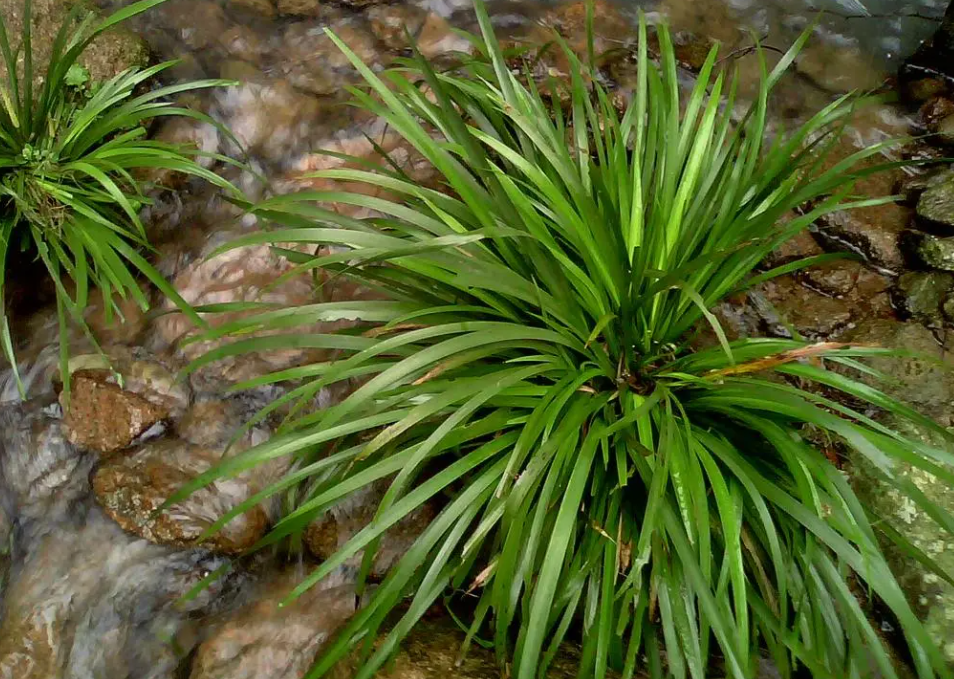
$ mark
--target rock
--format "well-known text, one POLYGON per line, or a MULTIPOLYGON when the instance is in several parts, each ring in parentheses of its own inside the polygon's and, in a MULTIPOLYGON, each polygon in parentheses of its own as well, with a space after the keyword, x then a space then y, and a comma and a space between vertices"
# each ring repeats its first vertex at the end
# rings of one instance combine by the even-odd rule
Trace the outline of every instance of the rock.
POLYGON ((397 50, 404 49, 409 47, 407 35, 416 36, 420 31, 426 17, 430 16, 423 10, 415 5, 404 3, 398 4, 383 4, 370 7, 366 12, 371 31, 377 39, 390 49, 397 50))
POLYGON ((174 551, 127 536, 95 508, 83 507, 65 516, 46 516, 44 524, 23 539, 0 610, 0 677, 7 679, 62 679, 102 677, 113 679, 173 679, 181 658, 173 642, 191 616, 208 607, 221 589, 220 582, 185 604, 178 601, 207 573, 224 563, 202 551, 174 551))
POLYGON ((11 519, 25 525, 67 513, 72 506, 88 494, 89 486, 88 477, 94 461, 93 456, 85 455, 67 441, 58 418, 60 408, 55 402, 47 403, 36 400, 0 408, 0 502, 11 519))
MULTIPOLYGON (((97 501, 108 515, 124 529, 154 543, 182 547, 194 545, 202 532, 223 515, 276 478, 274 470, 260 468, 235 478, 218 480, 154 517, 155 512, 171 494, 222 459, 223 452, 176 440, 161 440, 148 443, 129 453, 109 460, 100 466, 93 475, 92 484, 97 501)), ((233 519, 202 545, 214 551, 229 554, 240 553, 254 544, 263 536, 268 526, 268 515, 260 504, 233 519)), ((265 440, 264 433, 254 433, 249 442, 254 444, 265 440)))
MULTIPOLYGON (((892 271, 900 271, 904 266, 904 259, 898 244, 900 234, 909 227, 911 215, 910 209, 895 203, 835 212, 825 216, 818 221, 814 232, 821 241, 836 249, 846 249, 860 254, 875 266, 892 271)), ((896 186, 901 182, 901 174, 894 171, 883 171, 859 180, 853 188, 858 195, 874 198, 894 195, 896 186)), ((829 164, 841 160, 844 156, 857 150, 853 143, 845 138, 841 148, 835 150, 825 162, 826 170, 829 164)), ((857 168, 863 169, 873 164, 866 161, 857 168)))
POLYGON ((137 353, 113 346, 109 358, 97 354, 74 356, 71 360, 71 394, 68 407, 63 393, 59 398, 65 413, 64 423, 69 441, 82 448, 108 454, 129 446, 140 436, 161 421, 181 414, 188 406, 191 396, 187 386, 177 383, 176 378, 166 366, 137 353))
POLYGON ((321 0, 278 0, 277 8, 280 15, 287 15, 313 17, 318 16, 321 12, 321 8, 322 4, 321 0))
POLYGON ((941 322, 942 305, 949 292, 954 286, 954 275, 945 273, 933 272, 908 272, 899 277, 896 292, 897 305, 906 315, 930 326, 939 326, 941 322))
MULTIPOLYGON (((542 15, 541 21, 544 25, 555 29, 567 40, 569 45, 577 55, 584 56, 587 52, 586 22, 587 10, 587 2, 580 0, 569 0, 558 5, 542 15)), ((633 25, 620 12, 617 4, 606 0, 594 0, 593 42, 595 53, 601 54, 620 46, 620 41, 626 37, 634 35, 633 25)))
POLYGON ((954 101, 945 97, 934 97, 923 104, 920 109, 919 113, 923 126, 932 132, 937 130, 938 123, 944 119, 954 114, 954 101))
POLYGON ((321 26, 328 23, 336 36, 348 46, 366 65, 373 66, 381 62, 383 55, 379 45, 363 17, 346 16, 329 22, 294 22, 283 32, 281 43, 281 67, 288 82, 299 89, 317 95, 335 94, 340 92, 344 84, 357 81, 359 77, 348 58, 322 30, 321 26))
POLYGON ((803 49, 796 62, 796 71, 801 75, 811 80, 816 86, 829 93, 840 94, 856 90, 874 91, 884 82, 884 74, 874 67, 871 61, 859 47, 851 47, 821 40, 811 40, 803 49))
POLYGON ((423 56, 429 59, 452 53, 470 53, 474 50, 470 41, 454 32, 449 22, 438 14, 432 12, 427 17, 423 24, 417 37, 417 47, 423 56))
POLYGON ((218 37, 218 42, 230 57, 252 63, 257 63, 266 54, 268 47, 266 39, 250 27, 242 25, 234 25, 218 37))
POLYGON ((799 284, 791 276, 779 278, 766 282, 761 288, 767 300, 779 314, 783 322, 792 325, 800 334, 813 339, 826 338, 848 325, 852 319, 852 311, 848 304, 843 300, 821 295, 799 284))
POLYGON ((772 268, 807 257, 823 254, 823 250, 809 231, 802 231, 782 244, 766 257, 764 264, 767 268, 772 268))
POLYGON ((946 271, 954 271, 954 237, 938 237, 928 234, 922 234, 919 240, 916 251, 918 258, 929 267, 946 271))
POLYGON ((954 5, 948 4, 943 20, 930 41, 923 43, 911 57, 905 61, 900 70, 900 78, 902 89, 906 96, 917 101, 923 101, 933 96, 954 91, 954 26, 954 5))
MULTIPOLYGON (((458 658, 464 634, 450 618, 442 617, 426 617, 417 624, 401 644, 395 655, 375 676, 379 679, 497 679, 505 675, 497 661, 494 651, 472 643, 466 656, 458 663, 458 658)), ((557 652, 546 674, 546 679, 575 679, 578 675, 580 660, 580 649, 571 643, 564 643, 557 652)), ((356 653, 351 658, 338 663, 329 674, 329 679, 353 679, 362 666, 356 653)), ((607 675, 607 679, 613 679, 619 675, 611 671, 607 675)), ((383 642, 385 634, 381 634, 377 643, 383 642)))
POLYGON ((170 23, 170 27, 177 33, 177 37, 188 47, 193 50, 200 50, 216 43, 228 30, 230 23, 221 5, 213 0, 170 0, 164 9, 163 15, 170 23))
MULTIPOLYGON (((149 58, 148 48, 135 34, 121 27, 116 27, 99 36, 84 52, 78 61, 88 69, 92 80, 99 81, 107 79, 130 67, 147 65, 149 58)), ((36 77, 39 82, 48 63, 53 42, 63 22, 69 14, 71 4, 58 0, 32 0, 32 11, 31 37, 34 64, 42 70, 36 77)), ((0 0, 0 15, 4 19, 6 33, 10 40, 11 50, 18 50, 23 22, 23 0, 0 0)))
POLYGON ((269 19, 274 18, 277 12, 275 6, 271 0, 229 0, 231 6, 254 13, 269 19))
POLYGON ((936 132, 938 138, 941 142, 949 145, 954 143, 954 113, 942 119, 937 125, 936 132))
MULTIPOLYGON (((905 351, 915 356, 922 356, 927 359, 887 356, 871 357, 865 362, 894 379, 892 383, 871 382, 872 385, 932 416, 946 426, 951 417, 951 406, 954 401, 954 374, 946 367, 951 361, 930 330, 916 322, 901 322, 893 319, 875 318, 866 318, 859 323, 857 327, 837 337, 838 341, 883 347, 905 351)), ((869 379, 864 376, 858 376, 863 382, 869 379)))
POLYGON ((124 390, 110 381, 112 377, 109 371, 80 370, 71 375, 72 394, 67 405, 65 391, 60 397, 65 414, 64 423, 69 441, 82 448, 108 454, 129 446, 134 440, 164 418, 168 412, 138 395, 124 390))
POLYGON ((288 80, 271 79, 266 82, 247 82, 219 93, 217 105, 222 121, 233 133, 245 149, 267 161, 283 162, 291 152, 297 151, 312 134, 312 124, 319 117, 320 107, 316 98, 299 93, 288 80))
MULTIPOLYGON (((954 538, 927 515, 906 495, 901 493, 885 481, 881 472, 874 469, 868 460, 854 459, 851 474, 852 484, 865 507, 879 520, 884 520, 937 563, 939 567, 949 573, 954 572, 954 538)), ((899 549, 887 541, 882 542, 891 568, 918 616, 949 662, 954 662, 954 588, 915 560, 905 556, 899 549)), ((936 504, 945 512, 954 512, 954 490, 931 474, 904 463, 898 463, 893 473, 898 477, 912 483, 925 495, 927 500, 936 504)), ((950 442, 925 429, 905 423, 893 423, 903 434, 934 447, 944 447, 950 452, 954 452, 950 442)))
MULTIPOLYGON (((323 560, 331 556, 361 530, 371 523, 380 502, 390 483, 382 481, 360 489, 348 496, 311 524, 305 531, 304 540, 312 554, 323 560)), ((431 505, 425 505, 411 513, 386 532, 382 537, 372 565, 371 576, 376 579, 382 578, 391 567, 397 563, 424 531, 437 513, 431 505)), ((363 550, 350 560, 349 564, 355 568, 360 566, 363 550)))
POLYGON ((266 579, 267 588, 258 594, 254 602, 239 610, 213 631, 210 637, 198 647, 189 679, 301 679, 324 644, 355 610, 356 599, 354 589, 346 585, 322 589, 319 585, 312 587, 290 605, 279 607, 280 603, 302 579, 299 573, 288 572, 276 579, 266 579))
POLYGON ((917 214, 919 218, 932 226, 949 230, 954 229, 954 177, 944 175, 944 179, 929 187, 922 193, 917 205, 917 214))

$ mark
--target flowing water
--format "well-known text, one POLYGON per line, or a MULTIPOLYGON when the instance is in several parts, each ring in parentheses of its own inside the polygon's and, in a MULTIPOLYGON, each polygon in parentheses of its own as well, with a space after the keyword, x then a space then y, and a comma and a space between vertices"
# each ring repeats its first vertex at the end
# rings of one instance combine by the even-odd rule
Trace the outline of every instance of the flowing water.
MULTIPOLYGON (((243 477, 209 491, 163 524, 151 523, 150 511, 171 487, 211 464, 241 423, 279 392, 269 390, 223 399, 221 389, 236 380, 300 362, 307 354, 297 351, 222 362, 194 374, 183 388, 157 378, 180 367, 204 347, 174 348, 188 328, 173 316, 154 320, 133 312, 123 329, 108 329, 92 318, 106 344, 113 346, 142 377, 143 392, 172 405, 165 420, 132 436, 133 453, 103 457, 74 445, 63 435, 63 413, 55 395, 55 322, 50 309, 20 319, 22 371, 30 399, 21 403, 9 371, 0 375, 0 679, 253 679, 297 677, 322 640, 359 604, 349 583, 354 567, 345 568, 297 608, 279 610, 275 604, 308 564, 307 558, 281 565, 264 558, 243 566, 185 604, 178 600, 204 576, 230 562, 236 545, 249 543, 275 515, 275 506, 247 515, 230 542, 210 551, 187 544, 221 510, 248 496, 263 480, 243 477)), ((356 82, 353 71, 322 30, 329 26, 371 65, 382 65, 404 48, 404 27, 418 35, 424 53, 436 57, 467 45, 450 31, 451 24, 474 30, 467 0, 417 0, 411 3, 334 5, 316 0, 171 0, 131 23, 158 58, 181 60, 171 73, 175 79, 228 78, 239 83, 182 101, 205 110, 233 132, 234 139, 212 126, 177 120, 153 130, 162 139, 193 142, 206 152, 228 154, 248 162, 253 171, 216 166, 253 198, 309 186, 298 175, 333 163, 320 149, 370 156, 369 135, 423 176, 429 171, 378 122, 345 106, 344 86, 356 82)), ((600 44, 607 48, 629 45, 638 7, 656 21, 665 16, 682 35, 719 39, 741 55, 756 37, 772 49, 785 49, 800 31, 817 19, 816 38, 777 98, 780 116, 800 118, 847 89, 876 87, 932 32, 943 9, 941 0, 770 0, 667 0, 599 6, 600 44)), ((190 183, 160 197, 146 212, 158 250, 157 265, 193 304, 253 300, 286 269, 266 248, 251 248, 206 262, 202 258, 218 245, 256 225, 201 185, 190 183)), ((539 37, 542 23, 581 35, 582 13, 553 4, 523 0, 492 0, 492 17, 504 35, 539 37)), ((266 292, 268 300, 290 304, 307 299, 310 287, 293 281, 266 292)), ((341 541, 343 526, 358 524, 369 499, 360 497, 335 511, 341 541)), ((903 128, 903 118, 884 108, 871 134, 903 128)), ((266 422, 248 434, 247 445, 265 439, 270 428, 266 422)), ((97 400, 88 417, 113 403, 97 400)), ((77 336, 73 353, 90 351, 77 336)), ((322 393, 318 408, 337 396, 322 393)), ((265 470, 271 479, 283 469, 265 470)))

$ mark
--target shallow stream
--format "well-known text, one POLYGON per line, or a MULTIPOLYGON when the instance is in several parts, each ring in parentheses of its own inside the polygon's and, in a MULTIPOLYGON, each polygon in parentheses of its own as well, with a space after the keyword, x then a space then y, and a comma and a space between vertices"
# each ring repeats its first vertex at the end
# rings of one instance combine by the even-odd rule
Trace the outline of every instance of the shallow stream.
MULTIPOLYGON (((53 387, 55 323, 51 309, 42 309, 20 321, 18 328, 29 338, 21 351, 30 399, 20 404, 9 373, 0 377, 0 679, 289 679, 299 676, 321 642, 359 603, 349 585, 354 569, 345 568, 297 607, 279 610, 275 604, 310 563, 309 556, 290 564, 259 559, 184 605, 175 603, 205 575, 228 563, 234 553, 254 540, 276 513, 272 506, 247 514, 226 541, 210 552, 187 544, 222 508, 248 496, 264 479, 240 478, 201 494, 164 524, 150 523, 149 513, 176 484, 211 464, 237 427, 276 395, 267 389, 223 399, 223 388, 237 380, 303 361, 308 354, 295 352, 225 361, 196 373, 183 387, 170 376, 203 347, 175 348, 189 329, 174 317, 152 318, 131 311, 127 327, 108 329, 93 320, 151 403, 162 403, 167 416, 133 435, 134 452, 102 457, 67 440, 53 387)), ((172 0, 130 24, 158 59, 181 59, 173 72, 175 79, 226 78, 240 82, 183 102, 208 111, 235 134, 235 141, 213 127, 179 121, 156 128, 158 138, 196 143, 203 151, 243 158, 268 181, 220 164, 218 168, 254 197, 310 186, 299 174, 334 163, 318 149, 370 156, 370 134, 422 176, 428 171, 377 122, 345 106, 344 86, 355 83, 353 71, 322 31, 329 26, 371 65, 384 65, 404 48, 404 28, 417 35, 423 53, 437 58, 466 44, 450 30, 452 25, 474 29, 466 0, 420 0, 391 4, 362 0, 333 4, 318 0, 172 0)), ((878 87, 936 26, 943 0, 707 0, 600 4, 601 45, 627 46, 637 6, 656 20, 666 16, 688 45, 710 38, 724 41, 730 50, 743 50, 757 37, 770 47, 783 49, 824 10, 815 38, 778 97, 779 116, 798 119, 847 89, 878 87)), ((262 247, 204 262, 211 249, 256 225, 201 186, 189 184, 161 197, 148 211, 160 268, 191 302, 201 304, 258 299, 287 266, 262 247)), ((858 314, 891 313, 880 273, 854 270, 850 291, 797 302, 808 324, 842 323, 818 328, 818 337, 859 322, 858 314)), ((583 30, 580 8, 521 0, 492 0, 493 18, 504 34, 539 40, 541 24, 558 25, 566 32, 583 30)), ((89 435, 124 440, 130 419, 149 409, 102 387, 88 404, 90 422, 107 412, 117 431, 100 429, 89 435)), ((359 525, 371 498, 359 497, 333 512, 333 532, 317 528, 313 541, 340 542, 359 525)), ((858 141, 905 129, 905 117, 886 107, 858 135, 858 141)), ((309 283, 292 281, 264 293, 267 300, 291 305, 309 298, 309 283)), ((245 445, 265 440, 269 427, 265 424, 249 433, 245 445)), ((734 315, 740 329, 752 320, 745 315, 765 312, 750 308, 734 315)), ((807 294, 801 285, 775 293, 788 299, 807 294)), ((90 351, 77 337, 74 355, 90 351)), ((876 271, 890 270, 889 263, 874 261, 876 271)), ((319 406, 337 395, 323 392, 319 406)), ((814 288, 835 283, 822 277, 814 288)))

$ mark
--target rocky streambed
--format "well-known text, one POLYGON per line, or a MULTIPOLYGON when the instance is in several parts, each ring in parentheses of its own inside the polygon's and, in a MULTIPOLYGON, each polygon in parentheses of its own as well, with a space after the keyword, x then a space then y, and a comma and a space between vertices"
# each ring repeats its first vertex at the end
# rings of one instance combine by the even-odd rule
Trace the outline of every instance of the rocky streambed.
MULTIPOLYGON (((348 563, 290 607, 277 605, 300 577, 368 522, 383 490, 374 487, 339 504, 306 531, 301 551, 291 556, 264 552, 242 561, 236 556, 257 541, 281 512, 277 504, 258 505, 235 518, 215 539, 196 545, 204 529, 287 470, 282 461, 213 485, 158 516, 155 511, 174 490, 224 457, 268 438, 276 422, 242 425, 287 388, 279 384, 233 393, 235 383, 315 358, 313 350, 297 349, 218 361, 177 379, 183 367, 212 346, 188 341, 196 330, 177 315, 145 315, 129 308, 126 325, 109 327, 94 307, 89 318, 122 382, 78 336, 73 341, 72 399, 64 409, 55 364, 55 318, 52 308, 20 313, 17 327, 29 397, 21 402, 8 373, 0 374, 0 679, 290 679, 301 677, 325 641, 362 604, 353 587, 357 562, 348 563), (204 577, 220 571, 223 575, 196 596, 186 597, 204 577)), ((436 60, 468 47, 451 26, 472 28, 471 16, 453 0, 390 4, 361 0, 333 4, 311 0, 171 0, 129 26, 144 42, 126 33, 110 37, 91 56, 94 75, 145 58, 180 58, 174 78, 226 77, 238 84, 181 102, 207 111, 232 130, 235 140, 211 126, 177 120, 152 130, 157 137, 243 158, 254 171, 215 166, 254 198, 314 186, 301 173, 342 162, 320 150, 352 154, 380 164, 380 149, 422 183, 433 181, 431 169, 380 123, 343 105, 354 74, 322 30, 329 26, 370 64, 382 66, 407 48, 405 29, 415 36, 423 53, 436 60)), ((867 180, 855 188, 861 196, 900 196, 890 205, 835 215, 773 255, 772 265, 835 250, 854 257, 774 280, 724 304, 716 311, 734 335, 764 333, 882 344, 918 352, 931 360, 883 359, 879 367, 896 378, 895 391, 946 426, 953 425, 954 375, 945 369, 954 341, 954 174, 942 170, 898 171, 867 180)), ((198 183, 179 183, 147 209, 158 267, 193 305, 262 300, 289 306, 311 299, 311 280, 285 277, 290 265, 266 247, 250 246, 209 258, 217 247, 257 225, 198 183)), ((893 136, 927 131, 938 136, 909 144, 901 154, 938 159, 954 150, 954 82, 924 48, 921 68, 908 71, 900 84, 904 102, 876 107, 856 120, 842 151, 893 136)), ((829 33, 811 44, 773 102, 778 121, 799 119, 851 87, 878 88, 892 75, 852 38, 829 33)), ((746 54, 752 36, 739 29, 754 16, 729 3, 668 0, 650 9, 671 18, 687 82, 712 40, 723 40, 750 86, 758 71, 746 54)), ((437 610, 409 640, 385 677, 499 677, 492 653, 474 647, 464 665, 456 666, 456 625, 437 610)), ((511 42, 541 45, 555 28, 577 45, 583 40, 584 5, 501 1, 492 7, 499 30, 511 42)), ((847 459, 841 462, 870 502, 941 565, 954 568, 954 541, 847 459)), ((936 638, 954 662, 954 589, 897 557, 898 573, 936 638)), ((615 55, 604 63, 605 76, 624 94, 632 78, 632 6, 598 4, 597 50, 615 55)), ((380 577, 431 519, 426 509, 397 526, 385 539, 373 571, 380 577)), ((778 12, 762 17, 767 42, 784 43, 798 26, 778 12)), ((954 491, 912 471, 911 479, 932 499, 954 510, 954 491)), ((573 677, 575 650, 569 646, 550 676, 573 677)), ((62 8, 58 0, 37 1, 49 26, 62 8)), ((351 299, 367 291, 339 285, 331 288, 332 299, 351 299)), ((313 407, 325 407, 343 396, 341 389, 320 392, 313 407)), ((18 0, 2 0, 4 19, 15 17, 18 0)), ((562 63, 553 58, 543 65, 559 76, 562 63)), ((345 664, 335 671, 344 679, 356 669, 345 664)))

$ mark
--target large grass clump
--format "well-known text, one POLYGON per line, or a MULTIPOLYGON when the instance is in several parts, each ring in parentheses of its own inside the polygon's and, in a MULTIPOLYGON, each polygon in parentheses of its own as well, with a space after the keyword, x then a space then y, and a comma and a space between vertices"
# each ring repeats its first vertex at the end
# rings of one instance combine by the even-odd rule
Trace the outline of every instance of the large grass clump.
POLYGON ((251 209, 272 227, 227 246, 270 243, 318 281, 341 277, 381 291, 383 301, 324 302, 258 313, 223 325, 206 336, 238 338, 206 355, 195 367, 229 355, 289 346, 334 350, 336 358, 249 381, 238 388, 289 380, 294 388, 265 412, 290 412, 283 429, 265 444, 231 457, 171 498, 284 455, 294 460, 289 475, 222 518, 211 531, 267 497, 290 498, 291 509, 257 548, 292 539, 343 497, 382 478, 392 480, 373 522, 302 581, 292 599, 363 550, 362 587, 381 534, 424 503, 435 503, 440 513, 318 660, 309 677, 321 676, 357 644, 368 654, 357 677, 371 678, 428 608, 441 601, 471 626, 467 642, 490 643, 515 679, 541 677, 564 638, 582 639, 580 677, 605 677, 610 669, 671 677, 752 677, 761 656, 768 655, 786 678, 801 668, 813 677, 897 676, 894 660, 870 613, 877 601, 899 625, 919 677, 950 674, 889 569, 878 541, 893 541, 931 567, 932 562, 870 513, 815 440, 868 461, 889 483, 948 529, 954 524, 897 470, 910 464, 954 484, 950 454, 907 439, 874 417, 880 411, 951 437, 934 423, 861 381, 879 378, 862 360, 888 350, 782 339, 727 340, 710 309, 726 296, 770 275, 754 273, 766 255, 826 213, 860 204, 849 193, 884 144, 835 161, 829 152, 861 99, 844 96, 789 133, 768 135, 768 98, 807 36, 769 70, 760 51, 761 86, 744 116, 737 117, 737 80, 719 66, 714 47, 682 107, 671 36, 659 28, 660 63, 649 59, 646 23, 639 25, 637 85, 625 113, 619 113, 589 66, 565 49, 573 74, 565 87, 511 69, 478 0, 477 55, 441 73, 418 55, 378 75, 332 34, 369 86, 353 92, 359 105, 381 117, 440 172, 440 189, 425 187, 396 168, 334 169, 313 176, 368 185, 383 192, 311 191, 269 199, 251 209), (319 390, 347 379, 360 385, 341 403, 317 412, 309 408, 319 390), (351 330, 315 335, 316 321, 363 320, 351 330), (380 216, 359 221, 334 212, 332 203, 368 208, 380 216), (703 330, 719 338, 704 348, 703 330))
MULTIPOLYGON (((131 67, 102 82, 92 84, 79 59, 93 40, 116 25, 166 0, 140 0, 101 20, 78 4, 69 12, 51 45, 49 61, 41 71, 33 64, 32 2, 23 0, 22 31, 13 45, 0 16, 0 52, 3 68, 0 83, 0 308, 4 307, 4 287, 11 258, 38 258, 54 285, 60 325, 61 369, 68 390, 68 324, 77 323, 96 344, 84 320, 92 289, 100 292, 107 321, 121 314, 120 301, 132 298, 144 311, 150 305, 138 277, 150 280, 198 322, 202 322, 141 253, 149 245, 138 211, 150 201, 146 193, 153 186, 147 177, 169 172, 201 177, 234 193, 234 187, 201 165, 195 149, 147 139, 147 123, 163 116, 187 116, 213 124, 205 115, 176 105, 170 99, 180 93, 224 84, 228 81, 210 80, 149 88, 157 76, 175 64, 171 61, 146 68, 131 67)), ((6 357, 16 371, 14 344, 5 309, 0 322, 0 339, 6 357)))

